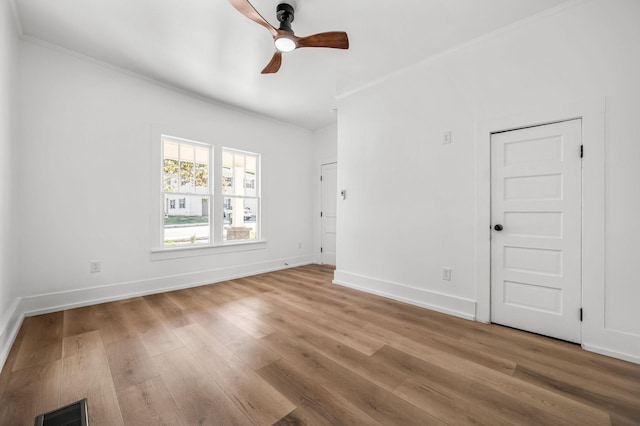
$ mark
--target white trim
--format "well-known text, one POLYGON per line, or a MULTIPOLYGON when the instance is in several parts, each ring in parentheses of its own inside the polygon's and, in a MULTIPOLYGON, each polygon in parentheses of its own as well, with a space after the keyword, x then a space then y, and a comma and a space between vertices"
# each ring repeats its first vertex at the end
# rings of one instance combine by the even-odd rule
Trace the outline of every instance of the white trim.
POLYGON ((131 298, 217 283, 249 276, 308 265, 313 263, 312 255, 303 256, 227 267, 176 275, 166 276, 149 279, 111 284, 81 289, 48 293, 15 299, 9 309, 0 320, 0 370, 2 369, 25 317, 43 314, 131 298))
POLYGON ((313 211, 314 219, 314 225, 313 254, 315 263, 322 264, 322 256, 320 252, 320 248, 322 244, 322 222, 319 214, 322 208, 322 185, 319 177, 322 175, 322 166, 327 164, 338 163, 337 156, 330 156, 321 159, 317 159, 315 164, 313 180, 315 193, 317 194, 314 201, 314 207, 313 211))
POLYGON ((603 355, 619 359, 638 364, 640 364, 640 356, 638 356, 622 352, 606 349, 598 346, 592 345, 586 345, 586 344, 582 346, 585 350, 603 355))
POLYGON ((443 313, 470 320, 474 320, 475 316, 476 304, 473 300, 431 291, 393 282, 378 280, 378 279, 357 274, 335 270, 333 283, 339 285, 374 294, 391 299, 443 313))
MULTIPOLYGON (((320 251, 320 248, 323 248, 323 219, 321 215, 318 220, 318 225, 317 230, 318 234, 317 259, 317 264, 325 264, 323 252, 320 251)), ((336 178, 338 171, 338 163, 336 159, 336 161, 318 160, 318 172, 319 176, 323 176, 322 173, 322 167, 327 165, 336 164, 336 178)), ((322 195, 323 190, 322 185, 322 180, 317 179, 318 183, 318 194, 319 206, 318 211, 323 212, 322 195)), ((338 194, 337 181, 336 181, 336 198, 338 194)), ((336 247, 336 253, 337 251, 337 245, 336 247)), ((337 258, 337 252, 336 254, 336 260, 337 258)))
POLYGON ((582 343, 584 349, 627 360, 640 360, 640 337, 615 331, 606 327, 605 299, 606 295, 605 240, 606 224, 605 220, 606 194, 605 178, 606 150, 605 131, 606 97, 595 99, 587 99, 564 105, 557 105, 552 102, 527 112, 490 119, 476 123, 475 170, 476 193, 475 212, 475 245, 477 321, 490 322, 490 197, 491 184, 490 163, 490 143, 491 133, 501 131, 578 118, 582 119, 582 142, 585 152, 583 160, 583 190, 582 298, 584 313, 582 328, 582 343))
POLYGON ((25 316, 21 309, 21 303, 22 299, 18 297, 12 303, 8 310, 0 320, 0 370, 3 368, 13 344, 16 338, 25 316))
POLYGON ((373 80, 340 93, 336 96, 336 100, 343 99, 381 84, 388 80, 397 77, 414 68, 430 63, 450 54, 467 49, 485 41, 501 36, 503 34, 516 30, 524 26, 536 22, 549 16, 554 15, 575 6, 590 0, 570 0, 555 7, 545 10, 534 15, 527 17, 485 34, 435 54, 410 65, 400 68, 373 80))
POLYGON ((262 188, 266 187, 265 180, 262 175, 262 154, 257 153, 239 148, 229 147, 214 143, 202 130, 180 126, 155 123, 150 126, 149 155, 150 159, 149 192, 150 199, 149 210, 149 236, 150 258, 153 261, 229 253, 262 249, 266 248, 267 242, 267 225, 263 218, 262 212, 266 211, 267 202, 262 196, 262 188), (210 208, 213 213, 210 217, 210 243, 175 247, 163 246, 162 235, 162 213, 164 206, 164 196, 162 190, 162 142, 163 138, 208 146, 211 150, 209 171, 210 175, 210 187, 212 191, 208 194, 196 194, 210 197, 210 208), (247 197, 258 200, 258 232, 260 239, 254 240, 232 241, 222 241, 223 222, 222 215, 216 212, 222 212, 224 195, 221 191, 216 192, 215 188, 222 188, 222 157, 224 149, 257 156, 258 178, 258 197, 247 197))
POLYGON ((203 256, 207 256, 221 254, 267 249, 267 240, 245 240, 234 242, 225 242, 218 244, 214 244, 172 247, 152 248, 150 256, 151 261, 203 256))
MULTIPOLYGON (((597 175, 595 179, 583 179, 583 190, 599 179, 604 180, 604 170, 585 170, 591 165, 585 160, 590 158, 592 163, 597 157, 604 163, 604 158, 597 147, 604 144, 604 139, 597 130, 592 130, 593 122, 601 121, 603 126, 605 103, 604 98, 593 100, 579 101, 572 104, 561 106, 553 104, 522 113, 490 119, 476 123, 475 159, 476 169, 475 179, 476 185, 476 204, 475 208, 476 226, 475 234, 476 245, 475 249, 477 316, 478 321, 490 323, 490 227, 491 223, 490 212, 491 175, 490 162, 490 146, 491 134, 496 132, 573 119, 582 118, 583 130, 583 144, 588 155, 583 161, 583 173, 593 174, 597 175)), ((588 234, 604 232, 604 221, 594 224, 588 216, 583 226, 583 231, 588 226, 594 226, 588 234)), ((593 195, 593 204, 604 203, 604 186, 600 190, 594 189, 599 195, 593 195)), ((592 268, 604 264, 604 258, 591 253, 592 268)), ((588 243, 583 241, 584 251, 589 251, 588 243)), ((589 265, 583 265, 583 277, 586 277, 584 267, 589 265)))
POLYGON ((42 294, 23 298, 21 304, 22 310, 26 316, 31 316, 102 303, 159 293, 217 283, 249 276, 307 265, 313 263, 310 255, 305 256, 253 263, 175 275, 166 276, 143 280, 117 283, 89 288, 42 294))

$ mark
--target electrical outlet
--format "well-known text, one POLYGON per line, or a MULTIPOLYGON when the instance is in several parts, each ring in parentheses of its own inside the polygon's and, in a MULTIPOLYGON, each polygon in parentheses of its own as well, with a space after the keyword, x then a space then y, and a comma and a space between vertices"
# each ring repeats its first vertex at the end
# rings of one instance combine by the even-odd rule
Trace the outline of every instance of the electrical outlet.
POLYGON ((93 273, 97 273, 101 271, 101 262, 97 261, 91 261, 90 264, 90 272, 93 273))
POLYGON ((442 280, 449 281, 451 281, 451 272, 452 272, 451 268, 443 268, 442 271, 442 280))

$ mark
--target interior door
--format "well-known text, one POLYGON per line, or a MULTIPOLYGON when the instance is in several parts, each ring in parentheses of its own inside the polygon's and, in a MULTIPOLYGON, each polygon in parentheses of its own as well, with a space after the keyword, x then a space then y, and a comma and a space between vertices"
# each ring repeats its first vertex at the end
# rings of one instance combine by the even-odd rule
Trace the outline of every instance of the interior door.
POLYGON ((492 322, 573 342, 581 342, 581 248, 582 204, 581 185, 582 173, 581 150, 581 119, 493 134, 491 138, 491 178, 492 182, 491 211, 491 318, 492 322))
POLYGON ((321 263, 335 265, 336 263, 336 228, 337 216, 336 212, 337 208, 337 163, 330 163, 321 165, 321 259, 321 263))

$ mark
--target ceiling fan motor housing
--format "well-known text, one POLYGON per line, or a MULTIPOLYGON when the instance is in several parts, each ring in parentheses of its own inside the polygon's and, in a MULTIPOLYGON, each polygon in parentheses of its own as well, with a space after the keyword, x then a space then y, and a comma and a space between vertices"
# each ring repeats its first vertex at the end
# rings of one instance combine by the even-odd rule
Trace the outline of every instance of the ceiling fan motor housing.
POLYGON ((277 19, 280 23, 279 31, 280 30, 286 31, 293 34, 293 29, 292 31, 291 24, 294 19, 294 7, 287 3, 281 3, 277 5, 276 12, 277 19))

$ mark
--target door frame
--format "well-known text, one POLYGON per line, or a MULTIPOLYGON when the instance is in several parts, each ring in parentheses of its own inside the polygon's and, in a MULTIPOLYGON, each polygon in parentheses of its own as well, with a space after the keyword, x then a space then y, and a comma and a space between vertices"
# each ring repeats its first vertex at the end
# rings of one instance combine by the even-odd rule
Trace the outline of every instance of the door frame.
POLYGON ((582 306, 586 313, 582 325, 582 335, 583 347, 591 338, 591 331, 597 333, 599 329, 604 328, 605 266, 605 123, 606 101, 605 97, 560 105, 551 103, 532 110, 511 115, 480 120, 476 121, 475 170, 476 193, 475 214, 476 321, 487 323, 491 322, 491 278, 490 274, 491 248, 490 234, 491 214, 491 134, 493 133, 575 119, 582 119, 582 142, 585 154, 583 160, 582 183, 582 306))
POLYGON ((317 158, 314 170, 313 180, 314 182, 314 190, 316 195, 314 198, 314 210, 313 227, 314 231, 313 242, 313 254, 314 262, 318 264, 322 264, 322 257, 320 251, 322 240, 322 222, 320 219, 320 213, 322 206, 322 192, 320 177, 322 173, 322 166, 327 164, 338 163, 337 156, 330 156, 318 159, 317 158))
MULTIPOLYGON (((494 158, 494 136, 502 137, 513 132, 525 131, 533 129, 534 133, 537 130, 547 128, 547 126, 564 125, 568 123, 572 125, 577 124, 580 128, 579 132, 580 136, 577 142, 581 145, 583 144, 582 131, 582 118, 552 122, 541 125, 529 126, 521 128, 510 129, 499 133, 492 133, 491 138, 490 154, 492 159, 494 158)), ((582 215, 583 177, 582 159, 580 156, 580 149, 576 146, 574 151, 568 151, 568 155, 574 155, 572 161, 577 161, 580 173, 577 191, 571 190, 571 192, 579 196, 579 218, 578 222, 580 231, 578 235, 579 239, 579 246, 580 264, 582 260, 583 249, 582 244, 582 233, 583 229, 582 225, 583 221, 582 215)), ((496 302, 494 291, 496 291, 496 284, 494 275, 490 274, 490 294, 491 302, 490 307, 491 323, 494 320, 493 315, 495 314, 496 302)), ((572 342, 581 343, 582 339, 582 328, 579 318, 579 311, 576 310, 566 314, 572 316, 572 321, 575 321, 573 327, 578 323, 580 335, 576 338, 567 336, 567 340, 572 342)), ((493 208, 495 200, 493 196, 494 184, 493 167, 490 171, 491 184, 490 205, 491 203, 490 217, 495 218, 493 208)), ((493 266, 493 262, 498 261, 491 256, 496 254, 493 239, 494 238, 490 238, 490 248, 491 252, 490 259, 490 265, 491 271, 497 271, 493 266)), ((580 265, 579 288, 578 299, 578 307, 582 307, 582 265, 580 265)), ((550 337, 560 338, 558 334, 564 334, 561 332, 557 334, 549 334, 541 333, 550 337)), ((526 326, 520 327, 513 325, 513 327, 521 329, 524 331, 529 331, 526 326)), ((542 132, 546 136, 552 135, 548 129, 542 132)), ((509 321, 504 322, 504 316, 502 321, 496 323, 499 324, 508 325, 509 321)), ((520 141, 528 139, 517 138, 519 139, 510 139, 510 141, 520 141)), ((496 235, 490 230, 491 236, 496 235)), ((576 302, 571 298, 571 304, 576 302)), ((567 188, 566 187, 562 189, 563 193, 567 188)), ((495 225, 493 219, 491 225, 495 225)), ((563 147, 561 152, 565 152, 563 147)), ((576 204, 573 204, 574 209, 576 204)), ((564 311, 564 304, 562 309, 564 311)), ((548 332, 553 333, 553 331, 548 332)))
MULTIPOLYGON (((320 175, 322 178, 322 170, 323 166, 327 166, 330 165, 335 164, 336 168, 336 201, 338 196, 337 175, 338 162, 336 160, 331 162, 323 162, 320 165, 320 175)), ((319 247, 323 247, 323 223, 322 217, 320 217, 319 224, 320 237, 319 238, 319 247)), ((320 184, 320 190, 319 192, 320 202, 319 206, 322 213, 322 207, 323 207, 322 203, 323 199, 322 194, 322 186, 323 184, 321 179, 320 184)), ((319 254, 319 261, 318 263, 322 264, 326 264, 324 261, 324 256, 321 251, 319 254)), ((337 258, 337 240, 336 242, 336 260, 337 258)), ((337 200, 336 202, 336 215, 337 213, 337 200)))

